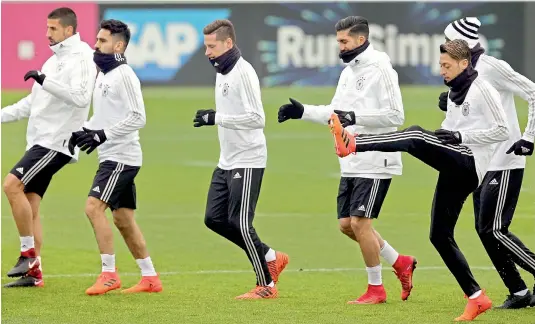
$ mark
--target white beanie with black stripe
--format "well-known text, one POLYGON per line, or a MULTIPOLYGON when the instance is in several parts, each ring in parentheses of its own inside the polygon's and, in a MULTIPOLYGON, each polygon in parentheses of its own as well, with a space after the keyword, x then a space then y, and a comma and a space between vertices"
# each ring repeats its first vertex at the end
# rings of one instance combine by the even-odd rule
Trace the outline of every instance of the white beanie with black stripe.
POLYGON ((460 39, 467 41, 470 48, 475 47, 479 41, 479 36, 478 31, 482 23, 475 17, 466 17, 454 21, 447 26, 444 32, 445 36, 450 40, 460 39))

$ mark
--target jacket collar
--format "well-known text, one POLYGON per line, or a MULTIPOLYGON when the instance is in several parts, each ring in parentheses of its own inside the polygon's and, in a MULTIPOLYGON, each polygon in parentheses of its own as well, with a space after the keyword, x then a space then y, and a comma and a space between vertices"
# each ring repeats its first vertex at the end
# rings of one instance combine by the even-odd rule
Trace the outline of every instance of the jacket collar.
POLYGON ((373 60, 375 50, 374 49, 372 44, 370 44, 366 50, 365 50, 354 59, 346 65, 352 66, 365 65, 371 61, 373 60))
POLYGON ((56 55, 61 56, 71 53, 72 53, 73 50, 81 41, 79 33, 77 33, 72 36, 59 43, 49 47, 51 48, 51 49, 56 55))

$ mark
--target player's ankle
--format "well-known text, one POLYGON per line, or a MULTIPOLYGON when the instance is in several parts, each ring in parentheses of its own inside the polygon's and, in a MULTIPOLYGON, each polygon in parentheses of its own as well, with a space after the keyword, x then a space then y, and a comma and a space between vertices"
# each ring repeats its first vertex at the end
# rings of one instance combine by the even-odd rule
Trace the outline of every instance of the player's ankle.
POLYGON ((115 272, 115 255, 113 254, 101 254, 102 268, 102 272, 115 272))
POLYGON ((34 236, 20 236, 21 255, 27 256, 30 257, 35 257, 35 243, 34 236))
POLYGON ((142 259, 136 259, 136 263, 137 263, 141 271, 142 276, 145 277, 150 277, 157 276, 157 274, 154 267, 150 256, 147 257, 142 259))
POLYGON ((469 299, 474 300, 472 299, 476 299, 481 296, 482 292, 482 290, 479 290, 473 294, 470 297, 469 295, 469 299))
POLYGON ((382 286, 382 267, 380 263, 379 265, 372 267, 366 267, 366 270, 368 274, 368 284, 371 286, 382 286))
POLYGON ((24 251, 21 251, 21 256, 27 257, 30 258, 35 258, 36 256, 36 252, 34 248, 31 248, 24 251))
POLYGON ((396 251, 386 240, 384 240, 384 244, 382 248, 380 250, 380 254, 391 266, 396 267, 396 264, 401 260, 403 256, 396 251))

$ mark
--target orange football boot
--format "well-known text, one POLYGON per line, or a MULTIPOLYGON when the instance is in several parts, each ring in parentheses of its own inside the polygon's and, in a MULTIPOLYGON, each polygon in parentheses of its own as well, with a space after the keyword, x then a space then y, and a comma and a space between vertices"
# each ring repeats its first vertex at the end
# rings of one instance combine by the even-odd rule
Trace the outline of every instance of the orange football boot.
POLYGON ((102 272, 99 276, 94 284, 86 290, 86 295, 100 295, 112 290, 119 289, 121 286, 121 282, 117 273, 118 272, 102 272))
MULTIPOLYGON (((455 321, 472 321, 478 316, 486 311, 492 307, 492 302, 489 297, 485 293, 485 291, 482 291, 480 296, 474 299, 468 299, 468 302, 463 314, 455 319, 455 321)), ((466 295, 465 298, 469 298, 466 295)))
POLYGON ((347 131, 343 127, 337 115, 338 114, 332 114, 329 123, 330 130, 333 136, 335 144, 336 154, 340 157, 345 157, 351 154, 356 152, 356 146, 355 137, 347 131))
POLYGON ((256 286, 255 288, 248 292, 242 295, 236 297, 235 299, 273 299, 278 297, 278 291, 276 287, 264 286, 256 286))
POLYGON ((122 289, 122 293, 131 293, 150 292, 148 293, 156 292, 160 292, 164 289, 158 275, 154 276, 142 276, 142 278, 139 283, 130 288, 123 290, 122 289))
POLYGON ((285 268, 289 262, 289 257, 286 253, 276 251, 276 259, 273 261, 267 262, 268 268, 272 279, 275 285, 278 281, 279 276, 285 268))

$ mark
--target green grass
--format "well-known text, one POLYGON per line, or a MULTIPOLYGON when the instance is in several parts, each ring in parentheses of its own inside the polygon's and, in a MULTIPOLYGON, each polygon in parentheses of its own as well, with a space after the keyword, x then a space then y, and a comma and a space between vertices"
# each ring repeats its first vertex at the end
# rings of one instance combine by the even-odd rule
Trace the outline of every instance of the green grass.
MULTIPOLYGON (((91 227, 84 214, 84 205, 97 165, 96 155, 83 156, 78 164, 68 166, 55 177, 42 204, 42 212, 45 237, 43 255, 46 286, 42 289, 2 289, 2 320, 6 323, 341 323, 449 323, 462 312, 465 304, 462 292, 428 240, 430 209, 437 172, 408 155, 403 155, 403 176, 394 178, 380 217, 375 223, 377 229, 400 253, 417 255, 421 269, 415 272, 415 288, 409 301, 401 302, 399 283, 385 263, 383 276, 389 297, 388 304, 362 307, 345 304, 363 293, 367 279, 359 248, 337 230, 336 207, 339 167, 327 127, 300 121, 276 122, 277 110, 291 96, 306 103, 321 104, 329 103, 334 89, 322 88, 276 88, 263 90, 269 158, 257 211, 255 225, 262 239, 274 248, 289 253, 291 261, 279 284, 280 299, 276 300, 254 301, 236 301, 232 298, 254 286, 254 275, 244 253, 206 228, 203 222, 206 195, 212 171, 218 161, 219 149, 216 128, 193 129, 191 120, 197 108, 213 107, 213 88, 157 88, 144 90, 148 123, 141 134, 144 157, 144 165, 137 179, 139 205, 137 219, 145 235, 152 258, 161 276, 165 290, 161 294, 126 296, 113 292, 105 296, 89 297, 83 293, 100 271, 100 258, 91 227), (243 270, 235 273, 226 273, 221 270, 243 270), (331 271, 305 271, 311 269, 331 269, 331 271)), ((491 264, 474 230, 472 204, 468 201, 457 225, 456 238, 470 263, 477 279, 496 303, 502 302, 507 292, 497 273, 489 268, 491 264)), ((439 88, 403 87, 406 126, 416 123, 433 130, 439 127, 444 114, 436 109, 439 88)), ((534 249, 535 191, 533 187, 535 160, 530 158, 512 230, 534 249)), ((6 175, 24 152, 26 122, 2 125, 2 174, 6 175)), ((7 201, 2 194, 2 283, 9 282, 5 275, 18 256, 19 240, 7 201)), ((117 263, 125 288, 139 281, 137 267, 121 238, 115 230, 117 263)), ((477 320, 486 323, 535 323, 535 308, 517 311, 492 310, 477 320)), ((2 92, 3 106, 16 102, 24 93, 2 92)), ((518 103, 522 129, 526 125, 527 107, 523 101, 518 103)), ((528 285, 532 287, 534 278, 522 271, 528 285)))

